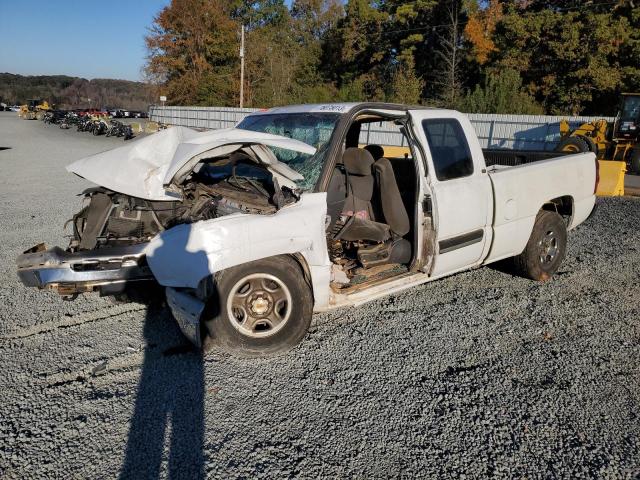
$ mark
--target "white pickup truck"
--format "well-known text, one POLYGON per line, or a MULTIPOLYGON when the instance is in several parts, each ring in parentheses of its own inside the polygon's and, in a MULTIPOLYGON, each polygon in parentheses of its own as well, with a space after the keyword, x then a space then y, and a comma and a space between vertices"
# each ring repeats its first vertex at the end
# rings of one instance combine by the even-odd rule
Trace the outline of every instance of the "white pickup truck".
POLYGON ((85 207, 70 220, 74 236, 66 250, 36 245, 18 258, 18 275, 25 285, 56 290, 65 296, 90 291, 113 294, 150 281, 165 287, 167 302, 185 335, 196 345, 210 344, 243 355, 261 355, 287 350, 304 338, 313 312, 356 305, 458 272, 512 257, 515 270, 535 280, 546 280, 557 270, 565 254, 567 232, 581 223, 593 212, 598 178, 597 163, 592 153, 568 155, 482 150, 468 117, 456 111, 374 103, 285 106, 251 114, 232 129, 202 132, 176 126, 69 165, 68 170, 98 185, 85 191, 85 207), (395 126, 405 148, 368 143, 365 129, 372 122, 395 126))

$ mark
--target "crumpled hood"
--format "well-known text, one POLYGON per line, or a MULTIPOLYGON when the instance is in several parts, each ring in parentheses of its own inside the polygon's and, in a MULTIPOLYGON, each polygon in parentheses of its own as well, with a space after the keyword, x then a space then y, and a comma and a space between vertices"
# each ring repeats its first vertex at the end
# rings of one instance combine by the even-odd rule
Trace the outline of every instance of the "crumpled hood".
POLYGON ((202 132, 184 127, 172 127, 117 148, 81 159, 67 166, 67 170, 105 188, 121 193, 149 200, 175 200, 180 197, 166 190, 175 178, 181 178, 204 158, 231 153, 242 148, 260 163, 267 165, 271 172, 290 181, 302 179, 302 176, 283 163, 278 161, 271 151, 263 146, 275 147, 314 155, 316 149, 302 142, 281 136, 233 128, 202 132))

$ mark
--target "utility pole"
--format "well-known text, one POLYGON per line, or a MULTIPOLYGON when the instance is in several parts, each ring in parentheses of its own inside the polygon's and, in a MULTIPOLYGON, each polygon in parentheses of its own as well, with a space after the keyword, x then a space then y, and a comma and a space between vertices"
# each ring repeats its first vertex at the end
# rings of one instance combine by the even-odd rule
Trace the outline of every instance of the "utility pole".
POLYGON ((240 108, 243 108, 244 84, 244 24, 241 27, 241 35, 240 58, 241 63, 240 80, 240 99, 239 104, 240 108))

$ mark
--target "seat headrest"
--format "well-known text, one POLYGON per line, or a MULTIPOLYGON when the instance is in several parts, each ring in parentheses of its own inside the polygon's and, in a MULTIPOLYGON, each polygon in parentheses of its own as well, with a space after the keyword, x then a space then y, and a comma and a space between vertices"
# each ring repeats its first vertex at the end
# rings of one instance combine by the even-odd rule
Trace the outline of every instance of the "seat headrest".
POLYGON ((382 146, 374 144, 364 146, 365 150, 369 151, 374 159, 375 160, 377 160, 384 156, 384 149, 382 146))
POLYGON ((346 149, 342 157, 344 166, 348 174, 363 176, 372 175, 372 167, 374 160, 371 154, 366 150, 355 147, 351 147, 346 149))

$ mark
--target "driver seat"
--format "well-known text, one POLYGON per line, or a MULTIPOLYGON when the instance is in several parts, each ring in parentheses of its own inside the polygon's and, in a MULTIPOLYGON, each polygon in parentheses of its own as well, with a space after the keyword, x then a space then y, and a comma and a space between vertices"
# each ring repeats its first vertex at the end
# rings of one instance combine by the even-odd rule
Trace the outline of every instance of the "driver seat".
POLYGON ((371 153, 363 149, 352 147, 345 150, 343 159, 347 188, 347 195, 342 213, 343 217, 348 217, 342 228, 333 236, 337 240, 373 242, 377 245, 358 248, 358 258, 365 267, 388 263, 408 263, 411 259, 411 243, 403 238, 410 230, 410 220, 402 200, 393 169, 390 161, 383 157, 375 161, 371 153))

